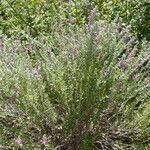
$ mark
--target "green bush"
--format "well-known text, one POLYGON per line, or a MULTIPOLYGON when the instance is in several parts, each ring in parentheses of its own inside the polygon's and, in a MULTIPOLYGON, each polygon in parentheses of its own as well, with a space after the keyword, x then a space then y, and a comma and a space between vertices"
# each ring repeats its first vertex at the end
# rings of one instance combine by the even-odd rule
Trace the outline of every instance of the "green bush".
MULTIPOLYGON (((149 91, 147 87, 148 74, 147 69, 149 66, 149 49, 146 43, 142 45, 139 50, 138 45, 132 44, 133 38, 128 36, 130 40, 126 42, 127 35, 122 32, 118 34, 117 27, 113 24, 108 24, 105 22, 98 22, 94 23, 94 10, 89 17, 90 20, 87 29, 76 28, 76 32, 72 26, 66 28, 59 28, 59 31, 53 32, 53 36, 45 37, 41 37, 34 39, 29 36, 25 42, 19 39, 9 39, 4 36, 1 37, 0 64, 0 143, 2 148, 11 149, 77 149, 90 150, 98 148, 101 149, 118 149, 129 143, 136 148, 135 141, 129 138, 135 138, 128 135, 131 132, 133 136, 136 122, 141 121, 136 127, 142 127, 138 134, 144 137, 144 141, 149 135, 144 133, 149 129, 149 123, 144 123, 149 114, 147 108, 140 112, 139 108, 144 108, 149 96, 149 91), (138 111, 140 115, 145 114, 141 120, 139 115, 135 118, 133 116, 138 111), (137 103, 140 102, 142 103, 138 108, 137 103), (131 125, 127 122, 133 119, 131 125)), ((141 144, 143 139, 141 138, 141 144)))
POLYGON ((47 1, 41 0, 27 0, 29 1, 21 0, 15 0, 17 1, 9 0, 2 0, 0 10, 1 8, 1 17, 2 15, 1 22, 1 26, 0 26, 4 34, 11 35, 15 35, 19 33, 22 34, 26 33, 31 35, 32 37, 36 37, 40 34, 49 35, 53 30, 57 28, 57 25, 61 23, 64 27, 67 24, 75 24, 79 25, 84 23, 85 19, 84 10, 86 10, 85 5, 86 7, 86 2, 70 2, 64 1, 58 0, 60 1, 54 0, 47 1))
POLYGON ((52 31, 56 29, 59 24, 61 24, 64 26, 71 24, 74 26, 79 26, 84 28, 84 25, 87 24, 90 11, 96 6, 100 15, 97 19, 103 20, 107 20, 111 21, 119 17, 121 19, 121 23, 126 26, 127 25, 131 25, 132 29, 132 33, 137 36, 140 40, 143 38, 150 39, 150 34, 149 36, 150 30, 150 3, 146 0, 123 0, 125 1, 119 0, 87 0, 79 1, 81 0, 70 1, 52 0, 48 1, 40 0, 15 0, 17 1, 9 0, 1 0, 1 23, 0 28, 2 29, 3 33, 9 35, 13 35, 17 33, 24 34, 24 32, 29 34, 33 37, 37 37, 40 34, 49 35, 52 31))
POLYGON ((148 41, 150 38, 150 10, 150 4, 148 0, 123 0, 125 1, 119 0, 93 0, 94 3, 97 7, 101 15, 100 16, 101 19, 112 20, 117 19, 115 18, 120 18, 123 25, 124 26, 131 25, 132 29, 132 33, 134 33, 134 35, 138 36, 139 39, 146 38, 148 41))

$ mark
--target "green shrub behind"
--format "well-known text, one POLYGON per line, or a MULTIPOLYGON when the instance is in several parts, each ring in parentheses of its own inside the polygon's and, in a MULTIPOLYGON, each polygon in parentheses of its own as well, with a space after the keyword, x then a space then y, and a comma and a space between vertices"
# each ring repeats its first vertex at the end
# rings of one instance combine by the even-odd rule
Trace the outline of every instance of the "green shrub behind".
POLYGON ((137 36, 140 40, 145 37, 148 41, 150 37, 149 32, 150 26, 150 20, 149 16, 150 4, 148 0, 124 0, 126 1, 118 0, 97 0, 89 1, 91 0, 78 1, 80 0, 71 1, 49 0, 51 1, 37 0, 27 0, 29 1, 22 0, 18 0, 14 1, 10 0, 2 0, 0 10, 1 8, 1 23, 0 27, 3 33, 9 35, 15 35, 19 32, 20 34, 29 33, 32 37, 36 37, 42 34, 47 35, 47 36, 61 24, 64 26, 71 24, 74 26, 78 26, 83 27, 88 23, 88 19, 90 12, 94 7, 98 8, 99 15, 98 20, 107 20, 112 21, 117 18, 120 18, 123 27, 131 24, 132 29, 132 33, 137 36))

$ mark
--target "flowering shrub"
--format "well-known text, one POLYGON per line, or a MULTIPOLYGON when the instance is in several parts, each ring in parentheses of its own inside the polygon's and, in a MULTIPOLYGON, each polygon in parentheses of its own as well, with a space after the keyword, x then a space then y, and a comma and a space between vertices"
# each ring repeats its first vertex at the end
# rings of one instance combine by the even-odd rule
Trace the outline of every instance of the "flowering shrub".
POLYGON ((0 65, 0 147, 7 149, 62 149, 68 149, 77 150, 82 149, 86 150, 99 149, 126 149, 127 145, 141 150, 148 148, 149 128, 149 122, 144 121, 149 117, 149 67, 150 63, 149 46, 147 42, 139 46, 137 41, 131 36, 129 36, 127 30, 118 31, 119 26, 105 22, 98 22, 94 23, 95 11, 94 9, 89 17, 89 22, 86 29, 76 28, 76 30, 72 29, 72 25, 67 28, 60 28, 54 31, 52 35, 48 37, 41 36, 34 39, 29 35, 26 41, 11 37, 11 39, 1 36, 0 65), (135 131, 137 128, 142 130, 135 131), (142 142, 145 142, 144 148, 142 142))

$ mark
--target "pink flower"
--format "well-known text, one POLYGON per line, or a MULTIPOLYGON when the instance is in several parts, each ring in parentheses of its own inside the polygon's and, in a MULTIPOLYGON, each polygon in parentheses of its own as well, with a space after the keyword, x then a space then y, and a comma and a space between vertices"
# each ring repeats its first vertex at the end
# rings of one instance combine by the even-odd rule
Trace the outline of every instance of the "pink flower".
POLYGON ((48 145, 48 138, 46 136, 42 136, 44 137, 40 140, 40 144, 44 145, 44 146, 48 145))
POLYGON ((21 147, 23 146, 23 142, 21 138, 17 137, 19 138, 15 138, 14 141, 15 144, 21 147))

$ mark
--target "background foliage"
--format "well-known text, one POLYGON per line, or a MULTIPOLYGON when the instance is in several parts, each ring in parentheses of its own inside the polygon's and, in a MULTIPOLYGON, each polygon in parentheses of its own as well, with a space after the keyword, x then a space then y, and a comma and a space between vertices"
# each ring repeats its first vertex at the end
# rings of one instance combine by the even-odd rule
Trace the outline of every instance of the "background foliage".
POLYGON ((138 36, 139 39, 146 37, 149 41, 150 37, 149 35, 150 31, 150 4, 148 0, 124 0, 126 1, 118 0, 82 0, 84 1, 76 0, 75 1, 71 0, 64 1, 58 0, 26 0, 28 1, 22 0, 1 0, 1 28, 4 34, 11 35, 17 33, 30 33, 34 38, 39 34, 46 34, 46 35, 50 34, 53 29, 57 28, 57 24, 61 22, 65 25, 70 24, 82 26, 83 24, 87 23, 90 10, 97 6, 99 14, 99 19, 103 19, 111 21, 116 18, 120 18, 122 25, 131 25, 133 33, 138 36))

